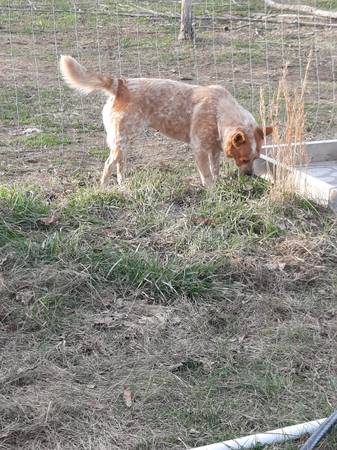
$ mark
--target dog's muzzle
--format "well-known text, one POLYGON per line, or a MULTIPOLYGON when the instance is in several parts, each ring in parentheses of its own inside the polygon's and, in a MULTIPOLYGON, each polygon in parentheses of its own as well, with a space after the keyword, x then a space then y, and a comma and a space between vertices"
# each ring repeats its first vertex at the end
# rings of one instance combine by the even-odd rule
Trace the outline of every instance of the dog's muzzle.
POLYGON ((241 176, 242 175, 252 176, 254 174, 253 165, 254 164, 244 164, 246 165, 241 165, 239 168, 241 176))

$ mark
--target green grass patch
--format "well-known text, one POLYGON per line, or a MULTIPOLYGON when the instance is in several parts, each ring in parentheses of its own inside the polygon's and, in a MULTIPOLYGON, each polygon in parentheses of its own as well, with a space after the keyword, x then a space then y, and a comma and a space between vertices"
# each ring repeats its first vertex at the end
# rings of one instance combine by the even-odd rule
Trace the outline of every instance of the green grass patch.
POLYGON ((16 187, 12 187, 0 186, 0 246, 4 255, 8 253, 14 252, 14 260, 20 260, 20 258, 29 259, 36 246, 34 242, 31 238, 28 233, 32 230, 36 229, 39 220, 49 214, 49 205, 46 203, 38 192, 22 190, 16 187))
POLYGON ((30 136, 26 136, 18 138, 17 142, 23 145, 28 148, 33 149, 46 149, 50 147, 70 144, 71 142, 70 138, 64 135, 53 133, 41 132, 30 136))
POLYGON ((15 248, 13 249, 20 254, 26 254, 28 245, 27 246, 27 241, 25 237, 21 231, 19 227, 17 227, 12 224, 8 223, 3 219, 1 217, 0 222, 0 248, 4 251, 15 248))
POLYGON ((56 262, 61 260, 65 262, 70 261, 76 261, 89 249, 90 245, 88 241, 90 234, 87 229, 83 227, 79 227, 75 229, 71 229, 65 228, 63 231, 62 227, 59 229, 45 233, 43 237, 40 234, 38 241, 36 241, 36 251, 35 258, 42 260, 46 263, 56 262))
POLYGON ((17 187, 0 186, 0 203, 1 219, 7 223, 13 224, 23 229, 31 228, 35 226, 37 221, 48 214, 49 210, 49 206, 46 201, 44 201, 40 193, 36 191, 23 190, 17 187))
POLYGON ((112 217, 126 204, 127 200, 124 194, 116 187, 115 189, 111 188, 107 191, 95 188, 83 188, 72 194, 68 197, 66 205, 62 210, 62 215, 65 220, 76 221, 84 221, 103 222, 107 219, 112 217))
POLYGON ((205 192, 205 198, 201 201, 199 206, 194 209, 191 219, 195 224, 202 223, 212 226, 222 226, 226 228, 227 236, 236 235, 244 235, 261 239, 277 237, 280 233, 277 223, 274 221, 272 208, 268 207, 267 197, 264 202, 262 198, 267 192, 267 184, 259 179, 248 179, 244 177, 236 177, 218 184, 216 191, 205 192))
POLYGON ((51 332, 58 332, 64 323, 67 316, 67 321, 74 313, 74 305, 78 306, 77 302, 71 301, 71 297, 68 295, 50 293, 46 293, 37 298, 32 307, 31 316, 32 322, 40 326, 47 325, 51 332))
POLYGON ((188 195, 189 187, 184 178, 185 172, 173 166, 167 169, 153 168, 150 170, 138 170, 131 174, 126 181, 126 185, 130 193, 130 197, 134 203, 140 209, 153 207, 157 204, 163 202, 168 202, 175 199, 182 198, 186 195, 188 195))
POLYGON ((143 250, 121 248, 108 246, 92 250, 86 259, 86 264, 93 276, 102 278, 107 282, 114 282, 115 285, 146 292, 154 300, 161 300, 168 301, 173 299, 180 295, 184 295, 191 298, 201 295, 211 289, 216 263, 215 261, 206 262, 188 263, 182 259, 176 258, 167 258, 161 259, 156 255, 143 250))
POLYGON ((105 147, 104 148, 100 147, 94 147, 89 150, 89 155, 96 158, 101 161, 105 161, 108 157, 110 152, 109 148, 105 147))

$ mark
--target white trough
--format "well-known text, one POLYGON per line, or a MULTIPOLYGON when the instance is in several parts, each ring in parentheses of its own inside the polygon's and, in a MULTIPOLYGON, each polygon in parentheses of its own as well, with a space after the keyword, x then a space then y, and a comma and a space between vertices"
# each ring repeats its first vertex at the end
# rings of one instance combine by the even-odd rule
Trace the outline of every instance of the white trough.
MULTIPOLYGON (((304 144, 308 155, 308 164, 301 166, 297 166, 287 167, 297 190, 299 194, 316 202, 322 205, 328 206, 337 213, 337 140, 331 140, 327 141, 318 141, 308 142, 304 144)), ((266 178, 271 178, 277 164, 276 160, 272 158, 273 146, 264 146, 260 159, 255 162, 255 171, 256 175, 266 178)))

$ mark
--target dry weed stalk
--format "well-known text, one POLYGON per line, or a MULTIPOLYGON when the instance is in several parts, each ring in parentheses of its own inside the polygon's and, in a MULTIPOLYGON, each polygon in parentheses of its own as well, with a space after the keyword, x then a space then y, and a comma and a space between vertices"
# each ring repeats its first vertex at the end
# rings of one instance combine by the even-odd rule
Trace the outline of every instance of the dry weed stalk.
MULTIPOLYGON (((304 78, 300 87, 292 89, 289 86, 287 79, 288 70, 286 65, 283 71, 277 90, 269 106, 269 122, 273 124, 273 137, 272 150, 270 156, 277 162, 273 167, 272 177, 274 182, 271 191, 272 198, 280 200, 290 196, 294 195, 296 188, 296 177, 292 168, 308 164, 309 158, 304 143, 305 116, 304 107, 304 96, 311 59, 311 54, 310 52, 304 78)), ((260 90, 260 113, 263 125, 266 126, 266 114, 265 101, 263 89, 260 90)))

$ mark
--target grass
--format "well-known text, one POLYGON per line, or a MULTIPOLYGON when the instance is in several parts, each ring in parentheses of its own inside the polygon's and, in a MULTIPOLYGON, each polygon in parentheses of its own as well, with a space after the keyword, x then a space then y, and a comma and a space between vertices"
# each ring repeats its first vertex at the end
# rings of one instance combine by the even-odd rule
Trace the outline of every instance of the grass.
POLYGON ((94 147, 89 150, 90 157, 91 155, 101 161, 105 161, 109 155, 110 152, 108 148, 107 147, 103 148, 99 147, 94 147))
MULTIPOLYGON (((1 128, 0 247, 0 448, 57 449, 99 448, 163 450, 193 447, 326 416, 337 402, 335 340, 337 272, 336 217, 328 211, 295 195, 272 199, 270 185, 259 179, 239 178, 235 169, 224 165, 216 189, 207 192, 196 183, 197 172, 187 147, 154 135, 134 146, 130 152, 130 172, 122 190, 112 180, 110 188, 102 190, 96 184, 109 150, 104 146, 100 110, 104 100, 98 96, 82 98, 58 83, 56 53, 78 54, 87 67, 97 68, 123 76, 160 76, 206 84, 218 82, 227 86, 258 117, 259 86, 264 85, 268 103, 279 78, 281 35, 278 27, 256 23, 251 30, 251 46, 247 23, 233 22, 234 36, 228 23, 203 23, 193 44, 176 44, 177 22, 169 18, 120 16, 116 20, 116 2, 108 0, 92 8, 87 2, 76 2, 76 24, 73 1, 54 0, 56 32, 50 4, 39 5, 44 11, 21 12, 22 2, 11 2, 10 18, 12 47, 8 40, 8 0, 0 0, 5 37, 4 58, 7 69, 0 100, 1 128), (39 135, 23 136, 27 127, 41 128, 39 135), (131 390, 131 406, 124 401, 125 385, 131 390), (266 64, 266 41, 268 45, 268 80, 266 64), (35 53, 39 75, 37 88, 35 53), (249 47, 252 58, 252 74, 249 62, 249 47)), ((305 98, 306 137, 318 138, 337 129, 331 109, 331 30, 322 28, 317 36, 321 98, 317 115, 316 65, 309 76, 305 98)), ((298 37, 300 33, 302 64, 309 49, 308 27, 285 26, 283 39, 292 85, 298 81, 298 37)), ((119 2, 119 12, 138 13, 144 8, 165 12, 179 11, 179 4, 144 2, 131 8, 119 2)), ((195 3, 196 15, 228 13, 220 0, 195 3)), ((319 448, 327 450, 336 449, 336 435, 329 436, 319 448)), ((301 444, 297 442, 271 446, 272 450, 296 450, 301 444)), ((232 4, 233 14, 247 15, 247 3, 232 4)), ((260 2, 250 2, 251 15, 265 10, 260 2)))
MULTIPOLYGON (((76 188, 70 193, 56 196, 40 188, 3 187, 0 196, 1 222, 2 288, 1 325, 4 333, 15 333, 21 343, 16 352, 27 351, 29 356, 21 365, 10 351, 3 353, 8 369, 4 370, 5 383, 2 387, 2 439, 5 446, 20 446, 23 439, 30 449, 47 439, 51 449, 70 437, 76 447, 79 441, 88 444, 87 428, 99 419, 102 432, 94 441, 107 446, 112 417, 124 417, 139 431, 127 441, 130 448, 180 448, 180 439, 195 445, 311 419, 327 412, 326 394, 333 397, 335 377, 330 377, 333 328, 332 303, 337 278, 331 244, 335 238, 335 219, 307 203, 294 200, 287 204, 270 202, 269 186, 261 181, 237 178, 230 170, 212 193, 185 185, 177 189, 177 182, 184 179, 184 169, 173 166, 171 171, 139 170, 129 176, 126 191, 76 188), (137 398, 129 411, 123 403, 121 389, 126 382, 137 398), (318 365, 324 380, 324 390, 317 389, 313 400, 311 387, 318 365), (55 437, 50 436, 38 416, 38 405, 49 408, 47 422, 55 437), (24 385, 27 392, 20 411, 15 408, 16 397, 24 385), (72 426, 72 433, 62 431, 60 424, 65 417, 72 426), (42 396, 38 404, 32 392, 38 385, 42 396), (140 362, 138 346, 139 339, 145 340, 140 362), (315 316, 324 321, 324 329, 317 329, 315 316), (29 345, 20 340, 25 336, 32 337, 29 345), (158 432, 165 421, 165 433, 158 432), (48 390, 44 379, 54 387, 48 390), (125 369, 130 363, 133 368, 131 372, 125 369), (62 372, 64 366, 72 378, 62 372), (116 386, 105 389, 114 380, 116 386), (109 395, 116 399, 110 404, 109 395)), ((119 428, 116 446, 125 445, 125 433, 119 428)))
POLYGON ((212 225, 223 225, 226 229, 226 236, 231 237, 232 235, 243 234, 253 238, 257 236, 263 238, 275 237, 280 233, 277 225, 266 210, 267 205, 262 200, 259 208, 256 203, 248 204, 252 199, 262 199, 267 189, 265 182, 257 179, 253 180, 241 179, 236 176, 232 181, 232 189, 235 189, 236 195, 234 196, 232 191, 219 182, 217 189, 217 195, 210 193, 193 212, 192 221, 196 217, 200 217, 200 221, 205 220, 212 225))
POLYGON ((15 187, 13 188, 3 186, 0 190, 0 198, 3 218, 7 216, 7 222, 12 223, 21 227, 30 227, 34 225, 37 220, 48 213, 48 206, 40 197, 37 192, 26 190, 28 191, 23 191, 15 187))
POLYGON ((95 249, 89 256, 87 263, 87 267, 92 265, 92 271, 96 274, 108 282, 112 282, 117 286, 118 284, 128 286, 128 288, 135 291, 140 290, 145 293, 155 301, 161 301, 168 302, 171 298, 175 299, 177 295, 184 295, 191 299, 201 295, 211 288, 212 275, 216 266, 214 263, 199 262, 192 264, 187 263, 180 258, 171 258, 161 261, 157 256, 144 251, 142 252, 132 252, 126 249, 104 248, 95 249))
POLYGON ((305 148, 303 144, 305 131, 305 121, 304 103, 303 99, 306 86, 307 77, 311 61, 311 54, 310 52, 304 79, 300 88, 290 92, 287 77, 287 68, 284 68, 283 74, 277 91, 268 109, 270 112, 270 117, 266 120, 265 105, 265 101, 263 90, 261 90, 261 113, 262 121, 265 125, 267 120, 273 124, 273 156, 277 162, 272 175, 274 179, 274 197, 280 196, 286 198, 296 193, 296 183, 289 168, 293 166, 305 166, 308 162, 308 156, 305 148))
POLYGON ((22 145, 28 148, 33 149, 39 149, 44 148, 46 149, 50 147, 68 144, 72 141, 66 136, 61 136, 55 133, 47 133, 41 132, 30 136, 26 136, 18 138, 17 142, 22 145))

